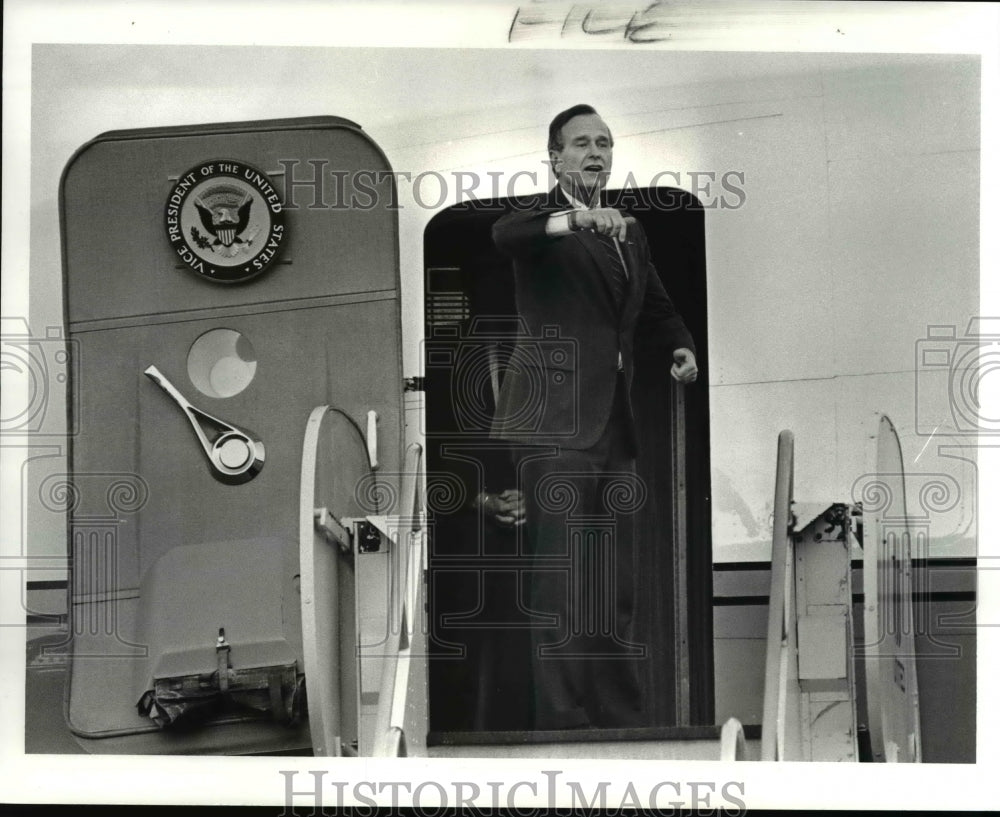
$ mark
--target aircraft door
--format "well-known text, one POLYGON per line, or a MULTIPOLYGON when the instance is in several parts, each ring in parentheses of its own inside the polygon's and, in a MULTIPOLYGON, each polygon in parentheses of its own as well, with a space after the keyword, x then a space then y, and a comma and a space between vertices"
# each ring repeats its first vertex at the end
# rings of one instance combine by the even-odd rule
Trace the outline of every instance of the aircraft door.
MULTIPOLYGON (((60 192, 67 330, 80 357, 69 403, 77 407, 70 453, 70 502, 72 658, 68 700, 69 725, 91 752, 239 752, 307 750, 311 743, 304 704, 310 654, 339 667, 336 634, 311 628, 303 644, 299 534, 301 506, 316 497, 300 497, 304 435, 314 409, 328 406, 337 418, 326 437, 319 481, 343 515, 377 512, 353 499, 357 486, 383 480, 394 490, 402 468, 402 396, 397 227, 386 157, 356 124, 336 117, 110 132, 81 148, 65 169, 60 192), (367 174, 370 208, 350 206, 359 174, 367 174)), ((337 589, 320 582, 312 590, 321 604, 337 589)), ((318 719, 323 695, 309 702, 318 719)))

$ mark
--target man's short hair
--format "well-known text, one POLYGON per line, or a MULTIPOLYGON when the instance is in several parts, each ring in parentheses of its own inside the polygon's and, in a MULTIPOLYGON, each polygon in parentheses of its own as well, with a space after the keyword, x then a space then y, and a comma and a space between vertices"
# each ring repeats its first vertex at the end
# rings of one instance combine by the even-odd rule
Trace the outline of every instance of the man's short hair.
POLYGON ((548 151, 561 151, 564 147, 562 136, 562 129, 565 124, 575 117, 583 115, 599 115, 592 106, 585 104, 577 104, 557 114, 550 123, 548 141, 548 151))

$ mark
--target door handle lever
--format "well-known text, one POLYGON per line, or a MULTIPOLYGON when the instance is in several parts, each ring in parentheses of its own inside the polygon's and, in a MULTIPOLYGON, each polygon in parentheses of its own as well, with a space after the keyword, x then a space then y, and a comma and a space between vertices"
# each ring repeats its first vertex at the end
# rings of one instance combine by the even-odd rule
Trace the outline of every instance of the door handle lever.
POLYGON ((187 417, 209 462, 211 472, 216 479, 227 484, 241 484, 252 480, 263 468, 265 455, 263 442, 252 432, 227 422, 193 406, 153 364, 144 370, 144 374, 163 389, 177 404, 187 417))

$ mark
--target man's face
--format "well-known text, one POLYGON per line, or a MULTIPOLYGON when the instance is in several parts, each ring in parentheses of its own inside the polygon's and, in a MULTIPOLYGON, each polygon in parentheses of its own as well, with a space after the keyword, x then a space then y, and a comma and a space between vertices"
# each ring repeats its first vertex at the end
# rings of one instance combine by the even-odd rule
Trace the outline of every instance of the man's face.
POLYGON ((609 130, 601 118, 593 113, 574 117, 562 127, 563 148, 558 151, 550 151, 550 158, 555 176, 566 190, 586 203, 605 186, 612 166, 612 142, 609 130))

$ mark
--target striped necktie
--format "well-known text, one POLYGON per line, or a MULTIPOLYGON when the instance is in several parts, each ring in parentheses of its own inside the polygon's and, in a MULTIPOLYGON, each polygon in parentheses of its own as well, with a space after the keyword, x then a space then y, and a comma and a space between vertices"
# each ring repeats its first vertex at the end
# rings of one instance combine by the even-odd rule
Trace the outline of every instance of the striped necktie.
POLYGON ((614 238, 596 232, 592 234, 599 240, 612 272, 612 288, 616 306, 620 309, 624 301, 629 276, 619 245, 614 238))

